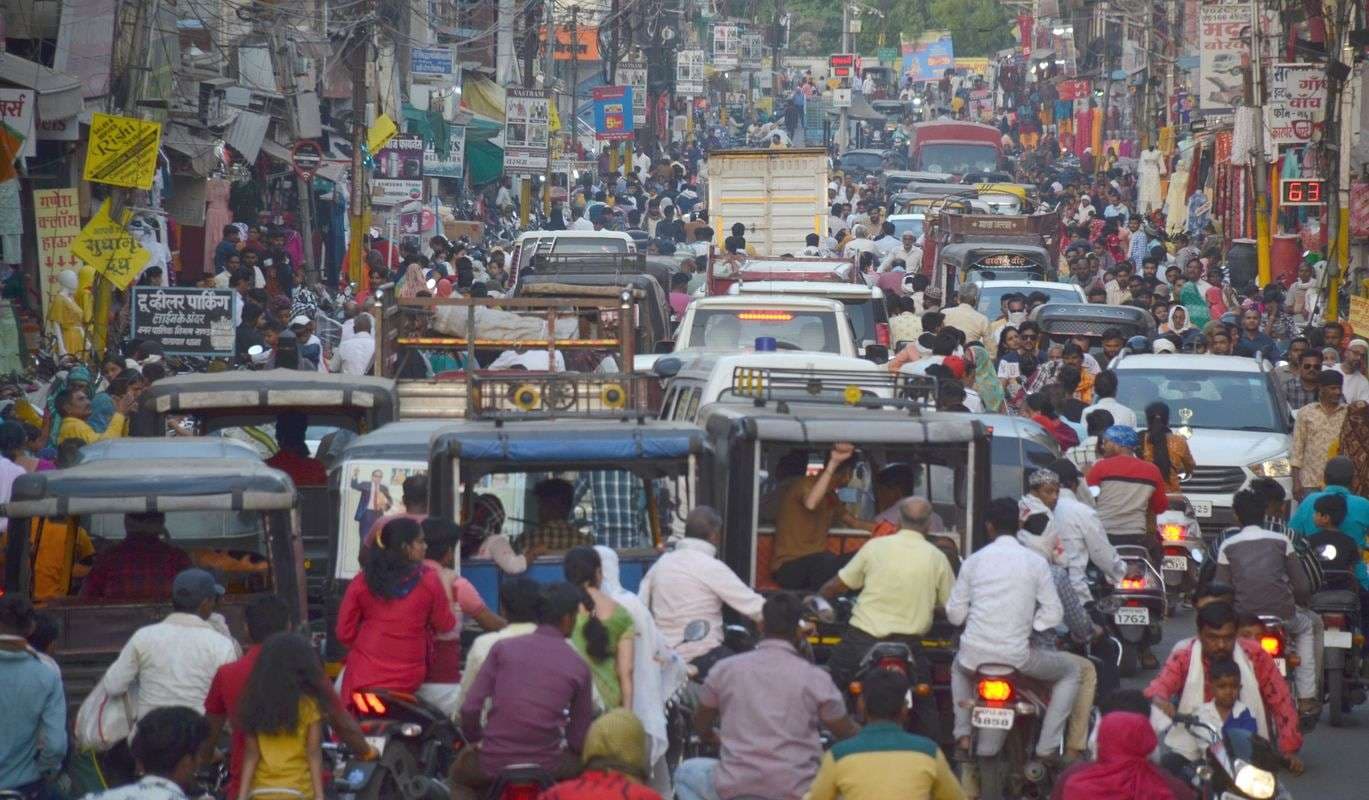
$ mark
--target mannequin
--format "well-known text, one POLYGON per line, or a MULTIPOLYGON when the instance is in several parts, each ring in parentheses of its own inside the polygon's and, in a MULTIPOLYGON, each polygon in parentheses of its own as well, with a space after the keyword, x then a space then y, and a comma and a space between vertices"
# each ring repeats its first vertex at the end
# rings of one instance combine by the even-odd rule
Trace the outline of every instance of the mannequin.
POLYGON ((51 297, 49 312, 49 333, 55 338, 61 354, 81 356, 86 348, 86 336, 84 326, 84 314, 74 295, 78 287, 78 278, 75 272, 68 270, 62 270, 57 277, 59 292, 51 297))
POLYGON ((1144 214, 1161 208, 1163 202, 1160 189, 1162 176, 1164 172, 1164 156, 1152 145, 1140 153, 1138 164, 1138 184, 1137 207, 1138 212, 1144 214))

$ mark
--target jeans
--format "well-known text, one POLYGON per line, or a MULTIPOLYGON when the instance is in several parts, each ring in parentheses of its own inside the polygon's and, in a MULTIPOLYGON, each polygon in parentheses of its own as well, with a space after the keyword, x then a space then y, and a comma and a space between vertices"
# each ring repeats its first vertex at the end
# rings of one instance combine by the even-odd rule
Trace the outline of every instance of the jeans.
MULTIPOLYGON (((1043 756, 1055 753, 1060 745, 1066 724, 1080 689, 1081 671, 1079 663, 1067 654, 1051 650, 1031 648, 1027 659, 1017 670, 1018 674, 1051 683, 1051 695, 1043 718, 1040 737, 1037 743, 1037 754, 1043 756)), ((957 663, 952 670, 952 691, 955 719, 954 734, 957 739, 971 735, 971 708, 975 699, 974 673, 957 663)))
POLYGON ((1299 665, 1294 668, 1294 682, 1297 699, 1316 699, 1320 697, 1318 686, 1321 674, 1322 648, 1322 628, 1320 616, 1302 608, 1295 608, 1295 615, 1284 623, 1285 630, 1293 640, 1294 649, 1299 658, 1299 665))
POLYGON ((694 758, 683 761, 677 768, 675 774, 675 800, 721 800, 715 786, 715 776, 720 761, 712 758, 694 758))

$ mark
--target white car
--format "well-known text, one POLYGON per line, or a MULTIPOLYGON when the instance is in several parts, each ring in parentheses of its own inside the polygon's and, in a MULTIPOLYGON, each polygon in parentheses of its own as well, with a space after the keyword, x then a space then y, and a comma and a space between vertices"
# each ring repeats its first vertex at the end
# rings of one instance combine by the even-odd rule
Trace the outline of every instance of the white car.
POLYGON ((801 402, 817 393, 840 398, 849 386, 858 386, 864 394, 885 398, 893 397, 894 384, 886 368, 864 359, 826 353, 806 352, 769 352, 723 353, 695 350, 660 357, 653 366, 657 376, 666 379, 661 418, 692 422, 696 420, 698 409, 704 405, 717 402, 751 402, 752 395, 738 389, 738 369, 774 372, 773 396, 801 402))
POLYGON ((865 355, 865 348, 870 345, 880 345, 886 348, 890 346, 888 316, 883 290, 877 287, 871 287, 862 282, 760 280, 735 283, 729 290, 731 295, 750 296, 756 295, 809 296, 842 301, 857 339, 861 356, 865 355))
POLYGON ((1001 314, 1002 297, 1014 292, 1026 296, 1039 291, 1048 297, 1047 303, 1085 303, 1087 298, 1082 287, 1072 283, 1014 279, 976 280, 976 273, 971 272, 970 280, 980 288, 980 298, 976 308, 991 320, 997 319, 1001 314))
POLYGON ((1256 477, 1276 478, 1291 496, 1292 415, 1277 385, 1273 363, 1240 356, 1165 354, 1127 355, 1114 365, 1119 385, 1117 400, 1134 410, 1143 429, 1145 406, 1159 400, 1169 405, 1171 431, 1186 437, 1196 465, 1195 472, 1181 482, 1183 493, 1192 503, 1204 534, 1212 534, 1235 524, 1231 497, 1256 477))

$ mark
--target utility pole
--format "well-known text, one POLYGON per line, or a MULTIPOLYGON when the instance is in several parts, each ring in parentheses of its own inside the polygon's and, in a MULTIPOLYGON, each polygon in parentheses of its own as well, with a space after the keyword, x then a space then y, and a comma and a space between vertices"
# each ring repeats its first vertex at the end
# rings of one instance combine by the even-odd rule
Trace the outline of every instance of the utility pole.
POLYGON ((350 60, 352 91, 352 151, 350 211, 350 238, 348 254, 348 273, 350 282, 365 287, 368 281, 363 240, 370 223, 370 201, 363 163, 363 150, 366 146, 368 125, 367 114, 368 90, 367 83, 371 30, 364 24, 354 30, 350 60))
POLYGON ((1334 8, 1334 16, 1328 20, 1325 42, 1327 57, 1327 108, 1324 129, 1324 163, 1330 163, 1324 175, 1327 185, 1327 251, 1325 321, 1336 321, 1339 317, 1339 289, 1349 269, 1349 227, 1350 151, 1358 115, 1353 112, 1358 81, 1354 80, 1353 60, 1345 44, 1353 6, 1348 0, 1340 0, 1334 4, 1328 3, 1328 11, 1334 8))
MULTIPOLYGON (((576 124, 573 112, 569 116, 562 114, 557 106, 558 96, 554 86, 555 42, 554 0, 546 0, 544 15, 548 32, 544 57, 543 79, 544 89, 548 98, 549 109, 555 109, 561 121, 562 129, 561 136, 569 143, 574 143, 576 124), (566 136, 567 125, 571 135, 566 136)), ((549 219, 552 212, 551 203, 551 186, 553 171, 549 133, 549 154, 547 168, 544 175, 543 209, 544 217, 549 219)), ((566 175, 568 200, 570 195, 570 169, 566 175)), ((569 159, 570 154, 563 146, 563 155, 569 159)))
MULTIPOLYGON (((278 64, 276 74, 284 77, 288 84, 284 88, 286 119, 292 143, 300 140, 297 100, 298 84, 290 44, 284 40, 282 26, 276 24, 271 33, 278 64)), ((306 279, 310 284, 317 285, 320 280, 320 267, 315 258, 313 239, 314 226, 313 217, 312 176, 306 178, 295 172, 297 194, 300 204, 301 235, 305 262, 308 268, 306 279)))
MULTIPOLYGON (((1265 158, 1265 126, 1262 116, 1254 126, 1254 137, 1252 159, 1253 163, 1256 207, 1255 212, 1258 279, 1260 286, 1268 285, 1272 275, 1270 254, 1271 244, 1269 191, 1269 168, 1265 158)), ((1251 35, 1251 91, 1249 105, 1257 115, 1264 115, 1264 88, 1262 54, 1263 46, 1261 27, 1261 6, 1258 0, 1250 0, 1252 22, 1251 35)))
MULTIPOLYGON (((850 0, 842 0, 842 22, 841 39, 842 53, 851 53, 850 18, 850 0)), ((839 112, 839 128, 837 138, 838 151, 845 151, 848 145, 849 129, 849 107, 842 107, 839 112)), ((856 79, 854 66, 853 62, 850 70, 853 76, 849 79, 854 83, 856 79)))

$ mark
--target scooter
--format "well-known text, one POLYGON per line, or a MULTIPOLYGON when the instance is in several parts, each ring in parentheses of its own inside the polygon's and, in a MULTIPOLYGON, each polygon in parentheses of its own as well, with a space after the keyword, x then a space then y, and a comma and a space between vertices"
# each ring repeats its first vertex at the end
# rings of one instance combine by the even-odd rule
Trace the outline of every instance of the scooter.
POLYGON ((1128 567, 1127 574, 1116 587, 1099 599, 1098 608, 1104 615, 1110 632, 1120 641, 1122 649, 1119 664, 1119 674, 1125 678, 1136 674, 1139 664, 1139 650, 1141 646, 1154 646, 1160 642, 1162 635, 1161 622, 1166 615, 1168 606, 1162 578, 1150 561, 1147 549, 1136 545, 1117 545, 1116 550, 1128 567))
POLYGON ((1049 795, 1050 770, 1035 754, 1042 721, 1048 702, 1048 692, 1006 665, 982 664, 974 673, 975 691, 971 714, 972 736, 971 749, 982 800, 1002 800, 1026 795, 1040 797, 1049 795))
POLYGON ((334 785, 339 797, 348 800, 435 800, 451 796, 446 779, 458 751, 464 744, 454 723, 443 711, 411 694, 381 689, 352 692, 349 705, 356 714, 368 744, 380 753, 379 760, 368 762, 356 760, 339 750, 342 767, 334 772, 334 785))
POLYGON ((1178 714, 1160 736, 1161 743, 1172 728, 1182 727, 1205 743, 1203 759, 1199 762, 1189 762, 1179 754, 1162 751, 1161 764, 1194 788, 1200 797, 1224 800, 1292 800, 1292 795, 1287 786, 1278 780, 1277 771, 1285 766, 1285 760, 1268 741, 1244 729, 1218 731, 1192 715, 1178 714))
POLYGON ((1199 526, 1191 504, 1184 495, 1170 495, 1168 509, 1156 516, 1156 527, 1162 540, 1163 556, 1161 567, 1168 603, 1171 611, 1181 603, 1188 603, 1199 583, 1199 573, 1206 558, 1205 547, 1199 526))

